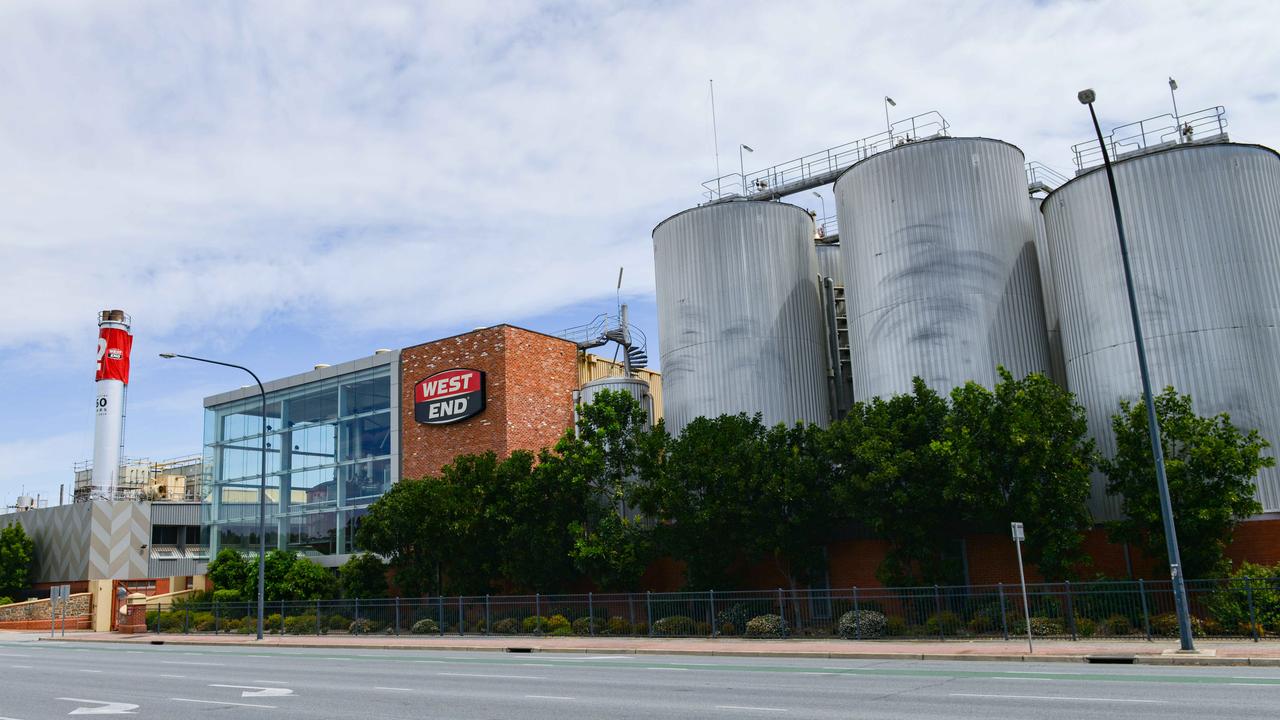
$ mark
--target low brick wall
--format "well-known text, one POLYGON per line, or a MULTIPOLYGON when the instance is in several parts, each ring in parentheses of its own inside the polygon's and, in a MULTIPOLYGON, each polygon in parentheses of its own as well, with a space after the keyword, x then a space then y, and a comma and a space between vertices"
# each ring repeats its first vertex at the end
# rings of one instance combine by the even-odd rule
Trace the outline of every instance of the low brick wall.
MULTIPOLYGON (((0 621, 0 630, 23 630, 46 631, 50 630, 50 620, 39 620, 0 621)), ((66 630, 91 630, 91 617, 87 615, 75 616, 68 615, 65 624, 66 630)), ((60 632, 63 628, 63 621, 60 615, 56 623, 56 630, 60 632)))
MULTIPOLYGON (((46 624, 50 618, 50 603, 48 599, 37 599, 24 602, 0 606, 0 624, 14 622, 38 621, 43 620, 46 624)), ((90 595, 86 593, 72 595, 69 599, 66 613, 69 624, 71 617, 86 616, 90 614, 91 606, 90 595)), ((59 618, 63 615, 60 607, 59 612, 59 618)))

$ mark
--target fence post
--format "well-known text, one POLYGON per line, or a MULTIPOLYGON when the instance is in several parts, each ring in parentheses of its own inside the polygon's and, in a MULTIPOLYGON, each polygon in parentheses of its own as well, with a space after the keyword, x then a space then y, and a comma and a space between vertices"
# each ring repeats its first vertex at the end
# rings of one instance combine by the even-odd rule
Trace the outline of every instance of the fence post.
POLYGON ((631 627, 630 634, 634 636, 635 618, 635 612, 634 605, 635 593, 627 593, 629 616, 629 620, 631 627))
POLYGON ((359 599, 358 597, 354 599, 354 609, 353 626, 356 630, 355 634, 359 634, 360 625, 359 624, 360 615, 359 606, 359 599))
POLYGON ((936 613, 939 641, 945 641, 944 632, 942 612, 942 606, 939 587, 936 583, 934 586, 934 592, 936 613))
POLYGON ((439 636, 443 636, 445 627, 443 609, 443 595, 437 597, 438 611, 438 632, 439 636))
POLYGON ((1250 623, 1250 632, 1253 640, 1258 643, 1259 637, 1257 629, 1254 600, 1250 576, 1245 576, 1250 623))
POLYGON ((779 616, 781 617, 784 625, 786 621, 785 616, 785 609, 783 597, 783 592, 781 588, 777 588, 777 593, 779 612, 779 616))
POLYGON ((1067 617, 1069 630, 1073 641, 1078 640, 1076 624, 1074 614, 1073 599, 1070 580, 1065 581, 1067 608, 1067 617))
POLYGON ((184 634, 188 634, 190 630, 189 631, 190 617, 190 608, 186 606, 184 617, 184 634))
POLYGON ((1151 631, 1149 614, 1144 580, 1140 577, 1138 581, 1139 585, 1140 596, 1144 622, 1146 640, 1151 641, 1151 631))
POLYGON ((218 604, 214 602, 215 634, 218 634, 220 631, 220 614, 218 604))
POLYGON ((485 635, 489 635, 491 631, 490 624, 491 626, 490 613, 490 595, 486 593, 485 600, 485 635))
POLYGON ((593 594, 589 590, 588 595, 589 629, 589 636, 595 636, 594 625, 593 594))
POLYGON ((716 621, 714 590, 709 590, 709 622, 711 626, 711 637, 716 637, 720 635, 720 630, 716 621))
POLYGON ((279 634, 284 635, 285 633, 284 625, 285 615, 286 617, 285 601, 281 599, 280 604, 280 615, 281 617, 279 630, 279 634))
POLYGON ((861 615, 859 607, 859 603, 858 590, 857 586, 852 586, 852 593, 854 616, 855 639, 861 640, 861 615))
POLYGON ((400 603, 399 595, 394 598, 395 604, 395 629, 394 634, 398 636, 401 624, 400 603))
POLYGON ((464 622, 464 605, 463 598, 460 594, 458 597, 458 624, 459 636, 465 635, 464 622))
POLYGON ((647 632, 650 637, 653 635, 653 622, 651 606, 651 591, 646 591, 646 606, 647 628, 647 632))
POLYGON ((998 583, 998 588, 999 594, 1003 637, 1005 641, 1009 641, 1006 607, 1006 601, 1002 583, 998 583))
POLYGON ((535 634, 540 635, 542 634, 542 630, 541 625, 542 619, 540 607, 540 593, 535 593, 535 625, 536 627, 535 634))
POLYGON ((318 599, 314 602, 316 602, 316 634, 318 635, 322 634, 322 624, 321 613, 320 600, 318 599))

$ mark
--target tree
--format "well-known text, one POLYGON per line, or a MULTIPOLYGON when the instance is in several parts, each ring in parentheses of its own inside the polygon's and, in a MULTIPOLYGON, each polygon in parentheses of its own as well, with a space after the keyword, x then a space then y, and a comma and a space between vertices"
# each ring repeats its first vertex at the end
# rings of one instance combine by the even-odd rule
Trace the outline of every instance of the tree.
POLYGON ((1082 549, 1085 533, 1093 523, 1086 504, 1090 494, 1090 475, 1095 463, 1094 443, 1088 437, 1085 413, 1072 394, 1039 373, 1016 379, 1003 367, 998 369, 1000 380, 992 391, 972 381, 952 391, 950 409, 938 450, 954 469, 952 481, 945 491, 947 499, 971 519, 975 530, 1004 534, 1012 521, 1025 521, 1027 557, 1047 580, 1073 579, 1076 567, 1088 560, 1082 549))
POLYGON ((217 591, 234 591, 240 594, 240 599, 247 599, 251 588, 256 587, 256 582, 251 580, 251 576, 256 576, 256 566, 250 562, 249 558, 234 549, 223 548, 208 566, 208 575, 217 591))
POLYGON ((0 530, 0 596, 15 597, 29 590, 34 574, 34 542, 26 533, 22 525, 15 522, 0 530))
POLYGON ((386 576, 387 568, 381 558, 371 553, 363 553, 352 557, 339 568, 339 583, 344 597, 351 599, 385 598, 387 594, 388 586, 386 576))
POLYGON ((854 404, 845 419, 833 424, 827 434, 827 454, 836 476, 834 497, 848 515, 888 542, 890 547, 877 573, 884 584, 949 583, 962 579, 957 542, 967 528, 960 506, 946 497, 946 489, 953 481, 954 470, 940 447, 948 415, 948 402, 916 377, 911 394, 854 404))
POLYGON ((336 580, 333 572, 305 557, 294 555, 292 563, 284 576, 279 593, 282 599, 291 600, 320 600, 334 597, 336 589, 336 580))
MULTIPOLYGON (((1262 468, 1275 466, 1275 459, 1261 454, 1271 444, 1254 429, 1243 431, 1235 427, 1226 413, 1210 417, 1195 415, 1190 395, 1179 395, 1173 387, 1168 387, 1154 400, 1160 428, 1169 490, 1185 578, 1199 578, 1223 575, 1228 570, 1223 554, 1237 523, 1263 510, 1255 498, 1254 479, 1262 468)), ((1151 558, 1165 558, 1165 541, 1145 404, 1122 401, 1120 412, 1111 419, 1117 445, 1114 457, 1100 461, 1108 480, 1107 493, 1121 496, 1124 519, 1110 524, 1111 540, 1136 544, 1151 558)))
POLYGON ((419 480, 405 480, 394 485, 369 508, 356 533, 356 541, 359 546, 388 558, 398 586, 409 596, 425 595, 439 590, 444 562, 450 557, 456 538, 450 527, 450 519, 457 514, 453 507, 457 494, 442 479, 429 477, 419 480))
POLYGON ((802 582, 811 584, 821 582, 826 561, 825 546, 830 541, 837 515, 837 508, 831 501, 834 484, 834 476, 823 452, 824 429, 814 425, 797 424, 791 427, 780 425, 769 428, 759 439, 760 449, 759 475, 753 483, 752 504, 757 512, 755 540, 751 547, 758 558, 771 558, 792 589, 802 582))

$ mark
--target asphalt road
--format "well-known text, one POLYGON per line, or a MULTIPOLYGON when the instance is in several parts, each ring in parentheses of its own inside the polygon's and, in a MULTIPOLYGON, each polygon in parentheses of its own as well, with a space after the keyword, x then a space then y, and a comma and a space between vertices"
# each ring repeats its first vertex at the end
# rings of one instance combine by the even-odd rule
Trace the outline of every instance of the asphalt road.
POLYGON ((130 714, 139 718, 338 718, 347 719, 505 718, 569 720, 575 718, 754 718, 777 716, 800 718, 1150 718, 1274 718, 1280 715, 1280 668, 1221 668, 1122 666, 1049 663, 860 661, 636 655, 577 655, 302 649, 36 642, 33 637, 0 636, 0 720, 37 720, 74 715, 130 714))

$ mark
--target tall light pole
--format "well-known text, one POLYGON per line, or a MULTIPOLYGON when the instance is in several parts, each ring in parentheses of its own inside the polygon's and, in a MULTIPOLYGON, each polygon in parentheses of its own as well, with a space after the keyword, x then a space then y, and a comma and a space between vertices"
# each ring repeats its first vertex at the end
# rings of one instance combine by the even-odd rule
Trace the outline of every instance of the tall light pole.
POLYGON ((813 190, 812 195, 816 197, 820 200, 822 211, 822 218, 824 221, 826 217, 825 208, 825 198, 819 193, 813 190))
POLYGON ((1078 93, 1079 102, 1088 106, 1102 155, 1110 191, 1125 280, 1139 366, 1148 418, 1148 424, 1161 508, 1162 517, 1180 634, 1181 650, 1194 651, 1189 612, 1163 453, 1160 427, 1155 409, 1145 348, 1120 205, 1112 164, 1093 104, 1097 96, 1092 89, 1087 89, 1078 93))
POLYGON ((257 640, 263 640, 264 619, 265 559, 265 507, 266 485, 267 426, 266 395, 264 387, 257 375, 246 367, 230 363, 175 353, 160 353, 160 357, 166 359, 180 358, 238 369, 250 374, 258 385, 261 402, 262 429, 258 525, 259 545, 257 591, 257 640))
POLYGON ((741 143, 739 149, 740 161, 740 175, 742 182, 742 193, 744 197, 747 195, 746 184, 745 168, 743 151, 754 153, 754 150, 749 146, 741 143))
POLYGON ((889 107, 896 107, 896 102, 890 97, 886 95, 884 98, 886 122, 886 128, 889 135, 890 143, 892 146, 892 125, 890 120, 889 107))
POLYGON ((1178 87, 1176 80, 1169 76, 1168 83, 1170 90, 1175 120, 1175 127, 1179 127, 1179 132, 1181 132, 1180 125, 1180 118, 1176 102, 1176 91, 1178 87))

